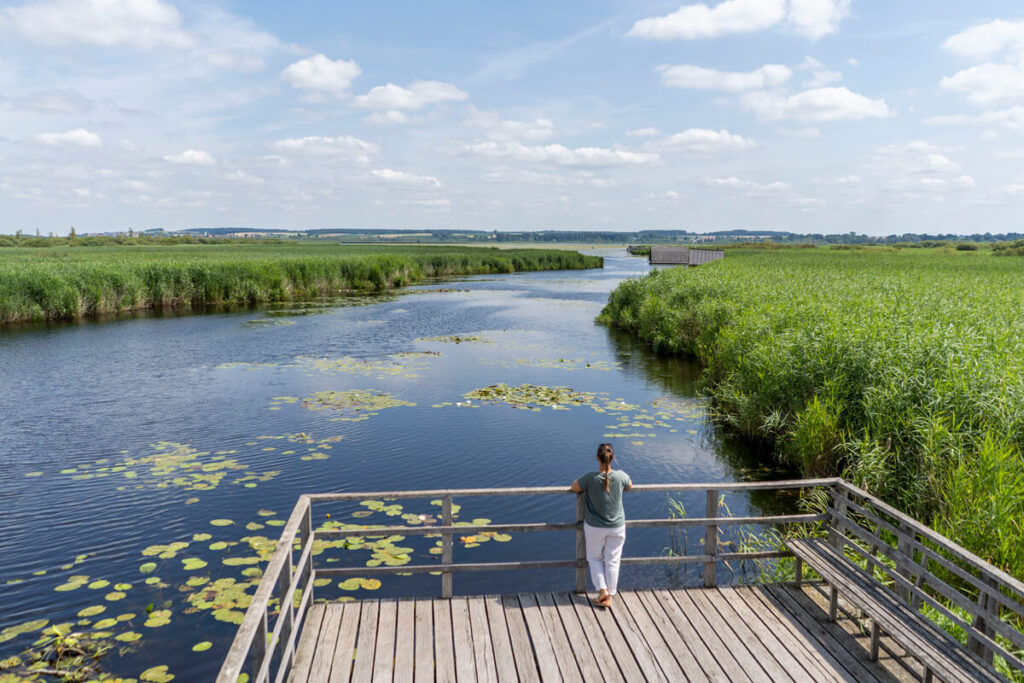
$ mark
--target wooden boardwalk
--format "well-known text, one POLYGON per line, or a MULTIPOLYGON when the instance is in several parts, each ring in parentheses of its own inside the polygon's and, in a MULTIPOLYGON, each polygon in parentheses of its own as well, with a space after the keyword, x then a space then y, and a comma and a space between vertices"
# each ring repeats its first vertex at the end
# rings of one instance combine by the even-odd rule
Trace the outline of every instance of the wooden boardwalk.
POLYGON ((586 597, 570 593, 534 593, 505 596, 378 600, 313 605, 307 614, 288 680, 296 683, 338 681, 707 681, 890 681, 911 678, 891 651, 878 662, 871 662, 855 625, 828 622, 813 587, 756 586, 621 592, 612 610, 593 608, 586 597))

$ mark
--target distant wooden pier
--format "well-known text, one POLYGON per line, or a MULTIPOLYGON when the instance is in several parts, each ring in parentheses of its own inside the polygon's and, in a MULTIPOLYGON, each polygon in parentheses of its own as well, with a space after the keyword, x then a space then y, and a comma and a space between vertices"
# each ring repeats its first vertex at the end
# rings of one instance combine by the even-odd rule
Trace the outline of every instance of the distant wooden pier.
POLYGON ((575 522, 455 525, 454 498, 506 496, 573 495, 565 488, 478 489, 314 494, 300 496, 218 676, 217 683, 234 683, 243 672, 253 681, 514 681, 782 681, 1005 680, 1000 671, 1024 672, 1024 584, 841 478, 773 482, 646 485, 633 487, 637 492, 704 492, 704 517, 628 520, 629 527, 695 527, 704 531, 701 554, 623 558, 623 566, 696 563, 703 568, 703 588, 621 591, 611 609, 594 608, 583 593, 586 579, 582 497, 577 497, 575 522), (442 551, 437 563, 371 567, 328 567, 315 564, 312 549, 317 540, 388 535, 442 537, 442 551), (312 524, 313 504, 371 499, 441 499, 441 524, 434 526, 388 526, 369 529, 315 529, 312 524), (516 532, 575 531, 575 559, 504 562, 455 562, 452 552, 455 535, 516 532), (313 583, 320 578, 427 572, 441 574, 440 597, 317 603, 313 583), (459 572, 572 568, 576 591, 477 596, 453 596, 453 575, 459 572), (719 515, 722 491, 816 489, 827 494, 828 506, 823 513, 740 517, 719 515), (787 582, 738 586, 718 586, 718 564, 793 557, 795 576, 787 582), (777 525, 792 533, 791 547, 753 552, 723 552, 718 543, 721 527, 777 525), (966 644, 952 637, 933 620, 936 614, 962 631, 966 644))
POLYGON ((649 261, 650 265, 669 266, 697 266, 724 258, 724 250, 702 249, 691 248, 686 246, 663 246, 653 245, 650 250, 649 261))

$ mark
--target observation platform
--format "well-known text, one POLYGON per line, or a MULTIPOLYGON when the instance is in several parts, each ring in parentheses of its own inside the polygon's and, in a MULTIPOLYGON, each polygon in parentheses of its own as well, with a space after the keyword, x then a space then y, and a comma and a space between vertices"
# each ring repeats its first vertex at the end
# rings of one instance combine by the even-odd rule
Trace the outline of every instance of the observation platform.
POLYGON ((1004 680, 1024 674, 1024 583, 871 495, 839 478, 764 482, 732 482, 636 485, 630 494, 704 494, 704 516, 627 520, 628 527, 696 530, 702 534, 698 553, 623 558, 624 576, 635 565, 695 565, 702 570, 702 587, 622 591, 610 609, 594 607, 587 597, 583 498, 561 487, 328 493, 302 495, 290 516, 219 673, 217 683, 392 681, 785 681, 1004 680), (456 561, 454 540, 464 534, 518 535, 532 532, 575 533, 574 558, 479 562, 456 561), (455 498, 575 496, 575 521, 457 523, 455 498), (313 525, 313 506, 350 505, 365 500, 428 499, 441 506, 439 525, 313 525), (455 596, 452 578, 461 572, 538 570, 573 571, 575 591, 455 596), (410 536, 438 538, 439 554, 408 555, 390 566, 331 566, 323 551, 346 539, 403 538, 410 536), (414 599, 349 600, 330 594, 330 579, 431 573, 440 577, 440 595, 414 599), (811 504, 799 514, 732 516, 722 494, 757 490, 799 491, 811 504), (718 569, 757 562, 763 583, 719 586, 718 569), (735 548, 722 529, 762 529, 762 549, 735 548))

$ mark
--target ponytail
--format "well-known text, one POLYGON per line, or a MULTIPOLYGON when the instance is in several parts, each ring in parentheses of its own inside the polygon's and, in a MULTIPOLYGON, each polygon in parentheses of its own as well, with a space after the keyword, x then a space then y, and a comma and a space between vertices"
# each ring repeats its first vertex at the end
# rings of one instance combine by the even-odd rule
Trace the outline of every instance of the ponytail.
MULTIPOLYGON (((597 458, 603 467, 609 467, 614 458, 614 451, 612 445, 608 443, 599 444, 597 451, 597 458)), ((604 475, 604 491, 610 491, 610 473, 605 472, 604 475)))

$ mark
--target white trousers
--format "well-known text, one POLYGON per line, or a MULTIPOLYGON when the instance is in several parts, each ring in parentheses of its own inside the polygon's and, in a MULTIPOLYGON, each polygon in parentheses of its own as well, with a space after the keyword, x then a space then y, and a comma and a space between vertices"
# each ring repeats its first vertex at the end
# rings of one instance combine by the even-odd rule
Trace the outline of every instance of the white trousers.
POLYGON ((587 558, 591 573, 592 582, 597 590, 606 590, 612 595, 616 594, 622 550, 626 536, 625 525, 608 528, 591 526, 584 523, 587 558))

